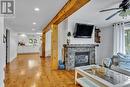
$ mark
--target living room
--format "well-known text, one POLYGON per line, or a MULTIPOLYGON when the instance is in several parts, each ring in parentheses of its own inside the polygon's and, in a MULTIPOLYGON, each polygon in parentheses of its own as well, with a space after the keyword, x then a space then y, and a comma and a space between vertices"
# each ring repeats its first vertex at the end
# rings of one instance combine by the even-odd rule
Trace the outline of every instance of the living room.
POLYGON ((130 40, 130 1, 128 0, 72 0, 54 0, 56 1, 48 0, 45 1, 41 0, 37 1, 35 0, 30 3, 30 1, 20 0, 16 2, 16 14, 10 17, 13 18, 0 17, 1 30, 0 35, 0 46, 1 58, 0 65, 1 63, 0 72, 0 87, 56 87, 130 87, 130 44, 129 46, 130 40), (6 30, 10 29, 9 38, 10 44, 8 45, 6 40, 7 40, 6 30), (6 59, 7 51, 9 51, 9 61, 6 59))
MULTIPOLYGON (((109 20, 105 20, 108 16, 112 14, 111 11, 102 13, 98 11, 102 8, 104 7, 99 5, 100 3, 94 4, 97 2, 95 1, 91 1, 86 5, 84 6, 69 17, 58 25, 58 39, 59 43, 58 44, 59 58, 63 58, 62 57, 60 53, 62 53, 62 49, 64 44, 67 44, 67 40, 69 39, 69 44, 91 44, 100 45, 95 47, 96 60, 96 64, 102 64, 103 57, 104 58, 109 58, 113 56, 113 40, 114 36, 113 24, 116 23, 116 20, 114 20, 118 18, 114 17, 109 20), (77 28, 77 24, 75 23, 78 23, 82 25, 84 24, 89 25, 94 25, 94 28, 92 27, 93 28, 92 32, 90 32, 90 37, 76 37, 73 35, 75 32, 77 28), (96 42, 95 29, 99 29, 99 31, 100 31, 98 35, 99 35, 99 42, 96 42), (71 36, 67 36, 68 32, 72 33, 71 34, 71 36), (96 20, 98 21, 95 21, 96 20)), ((82 31, 81 30, 81 29, 76 33, 88 32, 90 31, 82 31)), ((123 18, 121 17, 119 17, 119 20, 123 18)), ((114 3, 112 2, 111 2, 109 3, 114 3)), ((105 4, 105 1, 104 2, 105 4)), ((80 25, 79 26, 80 28, 80 25)))
MULTIPOLYGON (((111 1, 105 2, 107 1, 100 1, 102 2, 92 0, 73 14, 63 21, 58 25, 58 56, 59 68, 67 70, 74 70, 76 66, 77 67, 80 67, 93 64, 104 66, 113 70, 114 71, 124 74, 129 76, 130 69, 129 66, 129 39, 129 27, 130 29, 129 23, 129 19, 128 12, 125 14, 122 12, 119 13, 117 7, 121 8, 121 3, 127 2, 128 4, 127 0, 122 2, 123 1, 111 1), (85 27, 93 31, 83 31, 83 27, 85 27), (106 59, 108 64, 110 64, 111 65, 107 66, 104 64, 104 60, 106 63, 106 59), (83 32, 89 32, 89 34, 85 36, 83 32), (120 58, 127 61, 123 62, 120 60, 120 58), (77 64, 77 59, 80 64, 77 64), (96 59, 90 59, 94 57, 96 59), (84 59, 83 58, 87 57, 88 58, 84 59), (88 63, 84 62, 87 61, 88 63), (99 4, 103 3, 102 4, 102 5, 99 4), (75 35, 76 32, 77 35, 75 35), (105 10, 108 9, 110 10, 105 10)), ((49 35, 45 37, 51 36, 51 33, 47 33, 49 34, 49 35)), ((51 29, 49 32, 53 32, 51 29)), ((47 45, 50 43, 46 43, 47 45)), ((51 52, 51 48, 50 51, 48 52, 51 52)), ((118 84, 119 85, 115 87, 117 87, 120 85, 118 84)), ((110 85, 113 86, 115 85, 110 85)), ((96 87, 98 86, 93 86, 96 87)))

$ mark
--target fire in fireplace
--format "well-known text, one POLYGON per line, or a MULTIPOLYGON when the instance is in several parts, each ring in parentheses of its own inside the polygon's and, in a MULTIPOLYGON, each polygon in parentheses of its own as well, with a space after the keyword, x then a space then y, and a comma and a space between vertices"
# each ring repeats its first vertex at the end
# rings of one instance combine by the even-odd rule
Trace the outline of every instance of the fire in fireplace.
POLYGON ((90 65, 89 58, 90 60, 90 52, 75 52, 75 67, 82 66, 90 65))

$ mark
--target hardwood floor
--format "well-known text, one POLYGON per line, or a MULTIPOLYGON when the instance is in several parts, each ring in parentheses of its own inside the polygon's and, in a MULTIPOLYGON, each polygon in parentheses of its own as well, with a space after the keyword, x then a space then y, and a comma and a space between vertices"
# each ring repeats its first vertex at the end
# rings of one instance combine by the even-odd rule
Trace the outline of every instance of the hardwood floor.
POLYGON ((23 55, 18 55, 18 57, 11 63, 7 65, 5 73, 6 76, 5 81, 5 87, 78 87, 80 86, 75 86, 74 81, 74 73, 73 71, 57 70, 51 70, 50 65, 50 58, 42 59, 40 58, 38 54, 27 54, 23 55))

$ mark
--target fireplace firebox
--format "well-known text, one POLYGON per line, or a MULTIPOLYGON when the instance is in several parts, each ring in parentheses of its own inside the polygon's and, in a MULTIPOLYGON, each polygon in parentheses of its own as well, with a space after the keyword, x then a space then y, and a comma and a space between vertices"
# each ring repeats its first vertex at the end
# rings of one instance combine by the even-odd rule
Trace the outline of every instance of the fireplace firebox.
POLYGON ((89 65, 90 64, 89 61, 90 55, 89 54, 91 53, 87 52, 76 52, 75 55, 75 67, 89 65))

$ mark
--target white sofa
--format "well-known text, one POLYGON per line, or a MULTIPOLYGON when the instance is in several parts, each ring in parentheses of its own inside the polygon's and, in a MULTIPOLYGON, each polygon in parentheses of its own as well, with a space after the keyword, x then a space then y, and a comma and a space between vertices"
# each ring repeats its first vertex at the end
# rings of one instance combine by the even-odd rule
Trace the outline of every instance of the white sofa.
POLYGON ((112 60, 112 64, 110 68, 113 70, 114 70, 123 74, 125 74, 129 76, 130 76, 130 69, 126 69, 126 68, 120 66, 119 63, 119 57, 117 56, 113 56, 112 60))
POLYGON ((123 68, 122 68, 119 66, 112 65, 111 68, 111 69, 121 73, 126 75, 130 76, 130 70, 123 68))

